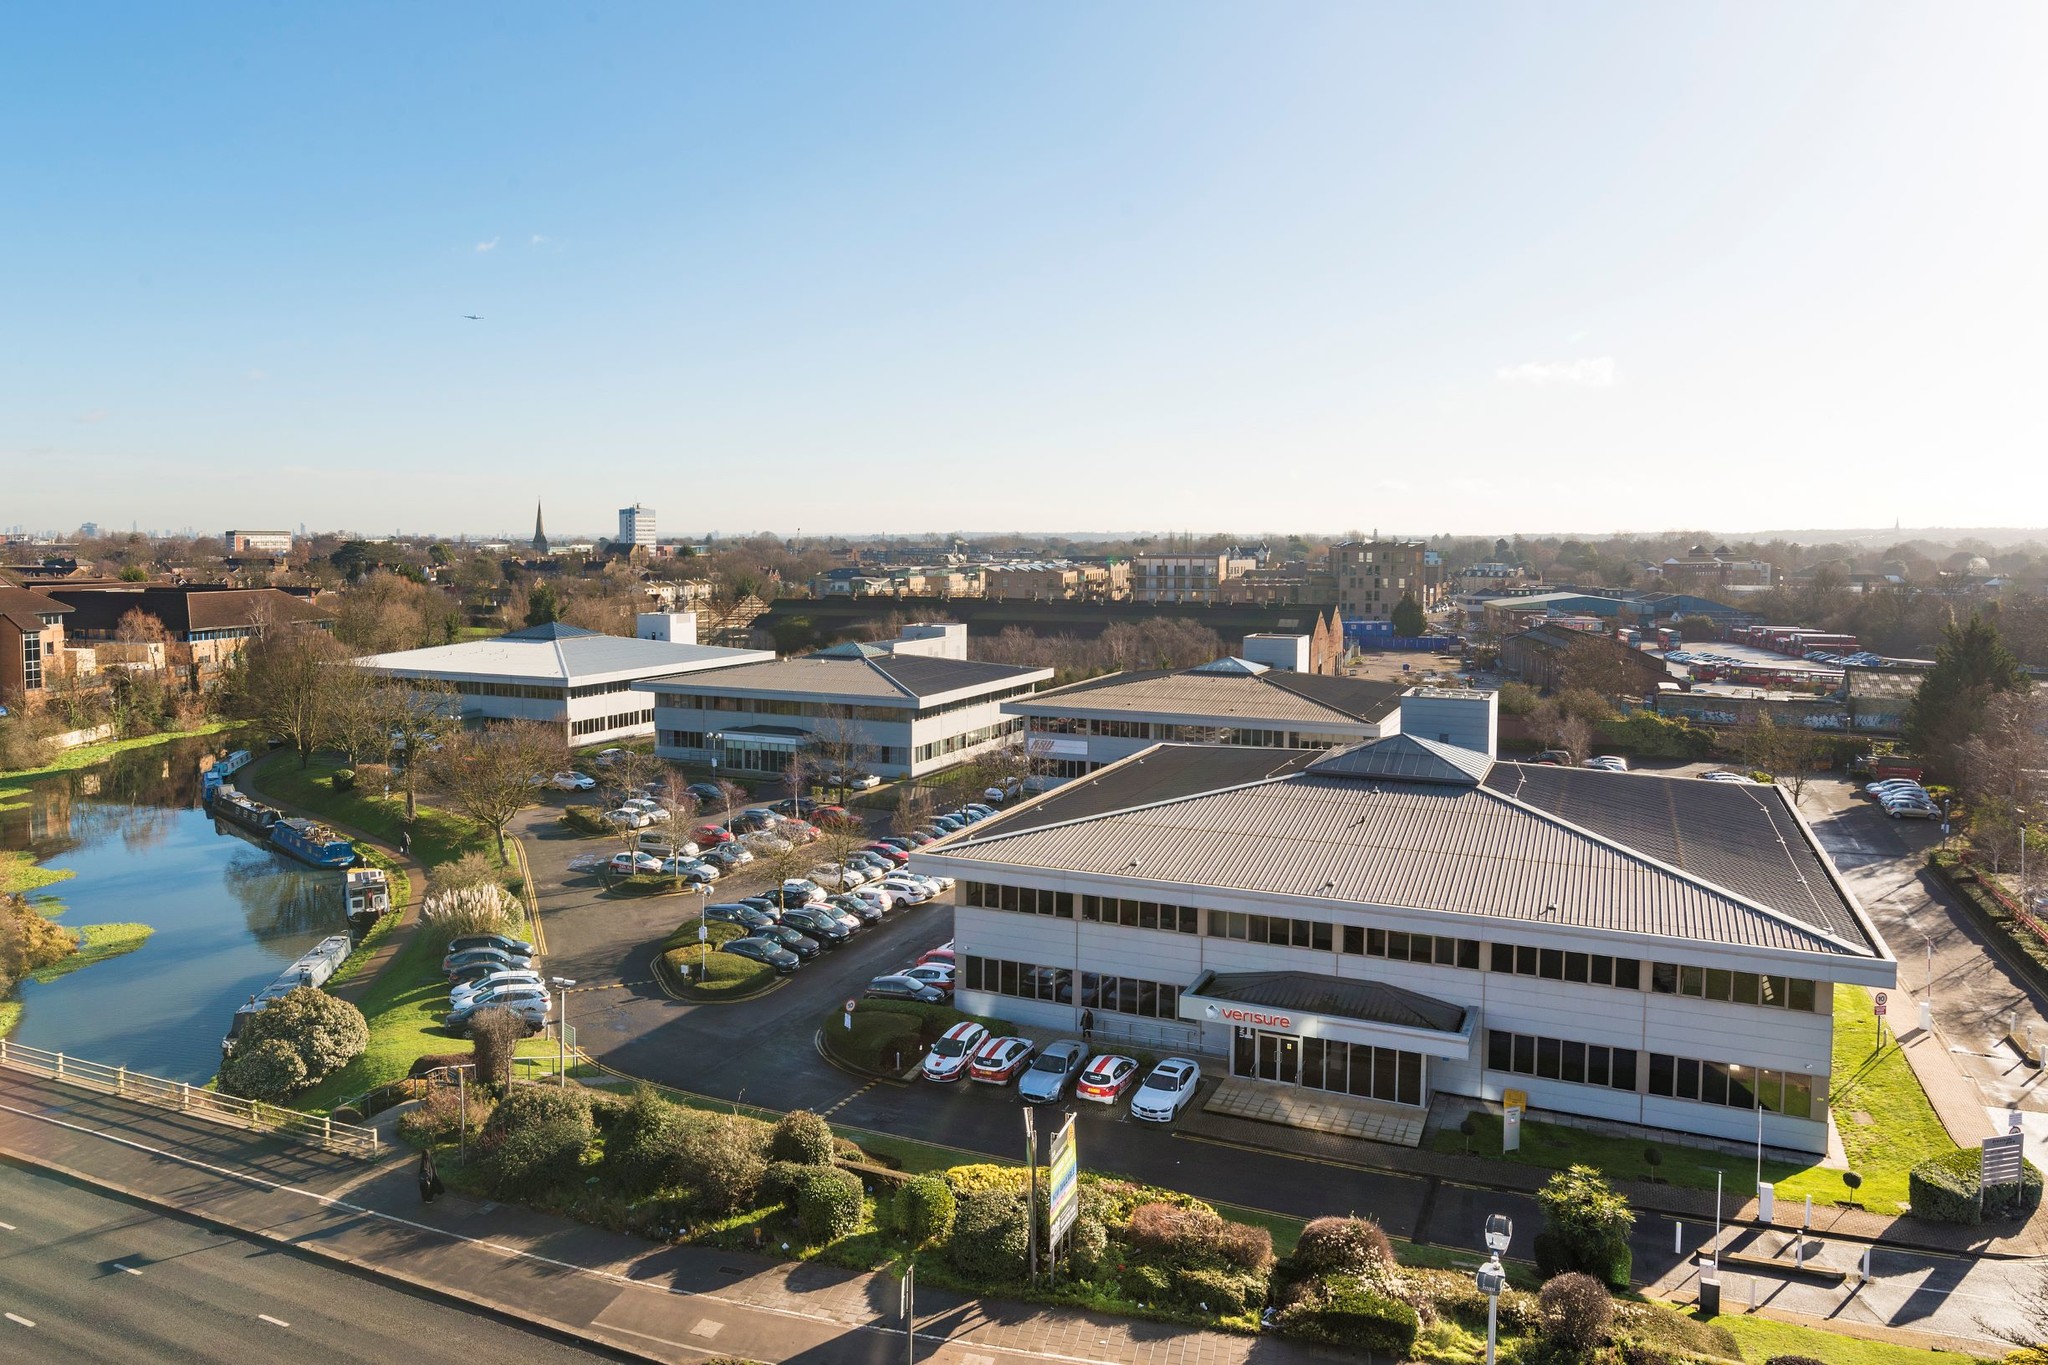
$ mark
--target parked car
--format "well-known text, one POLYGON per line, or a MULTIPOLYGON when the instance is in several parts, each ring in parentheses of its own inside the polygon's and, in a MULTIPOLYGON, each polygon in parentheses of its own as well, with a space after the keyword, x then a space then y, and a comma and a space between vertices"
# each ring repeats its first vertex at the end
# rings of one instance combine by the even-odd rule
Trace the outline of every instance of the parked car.
POLYGON ((893 974, 874 978, 868 984, 863 993, 864 998, 875 999, 903 1000, 930 1004, 943 1003, 945 995, 935 988, 907 975, 893 974))
POLYGON ((699 853, 698 845, 688 840, 681 840, 674 832, 658 830, 649 830, 636 834, 635 847, 660 857, 682 856, 693 857, 699 853))
POLYGON ((1882 806, 1888 817, 1894 819, 1933 819, 1940 815, 1940 808, 1930 800, 1914 800, 1910 798, 1893 798, 1885 801, 1882 806))
POLYGON ((994 807, 981 803, 967 803, 962 809, 983 819, 990 818, 998 813, 994 807))
POLYGON ((479 933, 459 936, 450 940, 443 953, 457 953, 478 948, 497 948, 511 954, 531 958, 536 950, 531 943, 507 935, 496 933, 479 933))
POLYGON ((644 811, 636 808, 624 806, 605 811, 604 818, 611 823, 625 828, 642 829, 656 822, 644 811))
POLYGON ((826 900, 826 891, 814 881, 807 878, 794 878, 785 880, 782 885, 782 890, 786 893, 797 893, 803 895, 806 900, 826 900))
POLYGON ((492 972, 481 977, 454 982, 450 990, 450 1003, 452 1008, 464 1008, 479 996, 503 988, 517 985, 543 987, 545 983, 537 972, 526 968, 492 972))
POLYGON ((887 890, 903 904, 912 905, 925 903, 933 898, 934 893, 929 887, 899 876, 892 876, 884 879, 880 885, 882 890, 887 890))
POLYGON ((544 1026, 551 1012, 551 1000, 548 990, 539 986, 508 986, 494 991, 480 993, 460 1008, 451 1009, 444 1017, 444 1027, 459 1036, 466 1034, 469 1026, 477 1013, 487 1008, 505 1008, 524 1020, 530 1032, 544 1026))
POLYGON ((608 865, 610 872, 619 875, 631 875, 643 873, 656 873, 662 871, 662 859, 643 851, 615 853, 610 859, 608 865))
POLYGON ((899 974, 922 982, 940 991, 949 999, 955 991, 955 971, 953 967, 942 964, 920 964, 903 970, 899 974))
POLYGON ((1754 785, 1753 780, 1746 776, 1725 770, 1715 770, 1699 774, 1701 780, 1749 785, 1754 785))
POLYGON ((723 807, 725 800, 724 795, 718 787, 709 783, 693 783, 687 787, 688 794, 695 798, 705 810, 714 809, 723 807))
POLYGON ((750 937, 760 938, 772 942, 794 954, 801 960, 806 961, 818 955, 822 948, 818 941, 792 927, 773 925, 754 930, 750 937))
POLYGON ((807 907, 786 911, 782 924, 796 929, 827 947, 841 947, 851 936, 851 932, 822 907, 807 907))
POLYGON ((594 761, 597 766, 608 767, 613 766, 623 759, 626 751, 619 748, 607 748, 602 750, 595 756, 594 761))
POLYGON ((721 945, 718 950, 768 965, 781 975, 793 973, 801 963, 798 955, 765 938, 743 937, 729 940, 721 945))
POLYGON ((821 803, 809 797, 791 797, 772 803, 768 809, 785 816, 807 817, 817 809, 821 803))
POLYGON ((620 808, 639 811, 650 821, 656 823, 666 823, 672 820, 671 813, 653 800, 643 797, 623 801, 620 808))
POLYGON ((550 779, 549 784, 557 789, 567 791, 582 791, 594 789, 597 785, 595 779, 585 774, 574 771, 555 772, 550 779))
POLYGON ((1537 754, 1532 762, 1536 764, 1555 766, 1572 766, 1574 761, 1571 751, 1553 748, 1544 750, 1537 754))
POLYGON ((821 865, 811 870, 812 879, 829 888, 849 890, 863 885, 877 877, 875 870, 859 864, 847 863, 839 865, 821 865))
POLYGON ((1190 1059, 1174 1057, 1163 1060, 1156 1065, 1133 1096, 1130 1111, 1133 1118, 1153 1122, 1168 1122, 1175 1118, 1194 1097, 1200 1082, 1199 1064, 1190 1059))
POLYGON ((662 874, 672 876, 694 885, 710 885, 719 880, 722 874, 716 866, 701 859, 680 856, 662 860, 659 870, 662 874))
POLYGON ((766 897, 777 910, 794 909, 816 903, 807 892, 782 889, 777 889, 766 893, 766 897))
POLYGON ((908 862, 909 854, 904 850, 885 843, 876 842, 865 846, 862 851, 872 854, 885 860, 893 867, 901 867, 908 862))
POLYGON ((832 911, 853 916, 864 926, 880 922, 884 916, 883 907, 878 897, 865 894, 867 887, 857 892, 844 893, 830 898, 825 904, 832 911))
POLYGON ((758 828, 772 829, 781 823, 783 818, 780 813, 767 806, 747 807, 742 813, 743 817, 753 820, 758 828))
POLYGON ((1051 1043, 1037 1055, 1019 1080, 1019 1095, 1026 1103, 1055 1103, 1061 1100, 1088 1060, 1088 1050, 1081 1041, 1068 1039, 1051 1043))
POLYGON ((970 1064, 969 1075, 971 1080, 987 1084, 1006 1085, 1014 1079, 1028 1063, 1035 1050, 1030 1040, 1020 1037, 1000 1037, 987 1040, 977 1049, 970 1064))
POLYGON ((859 791, 870 790, 881 785, 881 778, 871 773, 846 772, 848 773, 832 772, 823 775, 820 781, 821 785, 833 789, 842 788, 859 791))
POLYGON ((443 972, 452 975, 474 965, 487 963, 507 967, 528 967, 532 965, 531 955, 511 952, 497 947, 482 947, 445 954, 442 964, 443 972))
POLYGON ((728 830, 716 824, 704 824, 692 831, 691 838, 702 847, 720 846, 732 842, 735 836, 728 830))
POLYGON ((754 854, 742 845, 735 843, 728 843, 707 849, 703 855, 706 859, 728 871, 755 862, 754 854))
POLYGON ((1077 1079, 1075 1090, 1077 1099, 1114 1105, 1137 1080, 1137 1063, 1130 1057, 1104 1053, 1094 1058, 1077 1079))
POLYGON ((927 951, 918 958, 919 965, 936 962, 951 965, 955 962, 954 944, 950 941, 927 951))
POLYGON ((706 921, 729 923, 740 926, 750 932, 756 929, 773 925, 777 922, 762 911, 751 906, 735 903, 723 903, 706 906, 701 917, 706 921))
POLYGON ((757 831, 742 836, 742 844, 757 855, 771 855, 785 852, 792 847, 791 842, 775 833, 764 831, 757 831))
POLYGON ((942 835, 949 835, 955 833, 964 828, 971 822, 964 817, 946 815, 935 818, 931 826, 942 835))
POLYGON ((1627 773, 1629 770, 1626 759, 1619 756, 1607 755, 1588 758, 1581 766, 1590 769, 1627 773))
POLYGON ((921 1065, 921 1072, 926 1080, 942 1083, 957 1081, 967 1074, 974 1053, 988 1037, 987 1030, 980 1025, 967 1020, 951 1026, 934 1044, 921 1065))

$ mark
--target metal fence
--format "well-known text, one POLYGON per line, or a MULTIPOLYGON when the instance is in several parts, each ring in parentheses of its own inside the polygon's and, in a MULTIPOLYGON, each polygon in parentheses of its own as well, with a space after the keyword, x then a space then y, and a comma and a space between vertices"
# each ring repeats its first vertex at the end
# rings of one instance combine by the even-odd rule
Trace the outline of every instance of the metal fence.
POLYGON ((2024 903, 2005 892, 1984 869, 1980 859, 1966 851, 1959 860, 1978 875, 1978 885, 2022 927, 2029 932, 2044 946, 2048 946, 2048 925, 2024 903))
POLYGON ((380 1137, 374 1128, 340 1122, 262 1102, 225 1095, 211 1090, 15 1043, 0 1037, 0 1067, 46 1077, 151 1106, 198 1116, 360 1157, 374 1158, 380 1154, 380 1137))

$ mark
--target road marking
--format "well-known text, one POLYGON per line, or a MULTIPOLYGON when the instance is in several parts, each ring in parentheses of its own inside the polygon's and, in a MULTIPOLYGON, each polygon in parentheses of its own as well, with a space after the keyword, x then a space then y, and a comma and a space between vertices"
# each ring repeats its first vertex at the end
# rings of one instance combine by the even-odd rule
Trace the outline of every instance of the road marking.
POLYGON ((282 1320, 267 1314, 258 1314, 259 1320, 281 1328, 289 1328, 290 1324, 282 1320))
POLYGON ((8 1231, 12 1231, 16 1230, 16 1226, 10 1223, 0 1222, 0 1230, 8 1231))
POLYGON ((872 1089, 878 1082, 874 1080, 870 1080, 827 1108, 821 1111, 821 1117, 828 1117, 872 1089))
POLYGON ((11 1312, 4 1313, 6 1319, 27 1328, 33 1328, 37 1325, 30 1320, 11 1312))
POLYGON ((143 1273, 140 1269, 134 1268, 118 1262, 114 1262, 113 1268, 127 1274, 139 1276, 143 1273))
POLYGON ((722 1323, 709 1319, 700 1319, 690 1330, 690 1334, 708 1339, 716 1337, 723 1327, 722 1323))

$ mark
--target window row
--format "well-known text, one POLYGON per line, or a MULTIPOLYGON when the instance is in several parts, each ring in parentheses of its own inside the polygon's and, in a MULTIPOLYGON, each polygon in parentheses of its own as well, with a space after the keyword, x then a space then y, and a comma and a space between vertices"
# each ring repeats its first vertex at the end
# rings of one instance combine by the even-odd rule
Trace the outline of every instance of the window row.
POLYGON ((574 721, 572 727, 572 734, 580 736, 644 724, 651 724, 654 712, 650 709, 574 721))
POLYGON ((1057 892, 1028 887, 968 881, 960 884, 960 903, 965 905, 1053 916, 1066 919, 1074 918, 1074 895, 1069 892, 1057 892))
POLYGON ((1480 966, 1482 944, 1478 940, 1351 926, 1344 926, 1342 948, 1345 953, 1477 970, 1480 966))
POLYGON ((24 674, 24 690, 40 690, 43 686, 42 637, 40 632, 24 632, 21 637, 24 674))
POLYGON ((1637 1053, 1633 1050, 1489 1030, 1487 1066, 1490 1070, 1611 1088, 1633 1092, 1637 1086, 1637 1053))
POLYGON ((612 694, 633 690, 633 680, 616 680, 608 682, 579 685, 569 688, 569 696, 576 698, 612 694))
POLYGON ((916 761, 921 762, 968 750, 1017 732, 1021 727, 1021 721, 1005 720, 998 723, 916 746, 916 761))
POLYGON ((1491 970, 1498 972, 1631 990, 1640 989, 1641 963, 1636 959, 1528 946, 1494 943, 1491 952, 1491 970))
POLYGON ((1176 1019, 1180 987, 1170 984, 968 955, 963 961, 962 974, 966 989, 1116 1013, 1163 1019, 1176 1019))
POLYGON ((1651 1095, 1689 1100, 1741 1109, 1757 1109, 1799 1118, 1817 1118, 1826 1107, 1825 1079, 1802 1074, 1658 1054, 1649 1054, 1648 1090, 1651 1095))
POLYGON ((1085 895, 1081 897, 1082 919, 1092 922, 1190 934, 1198 933, 1200 912, 1197 908, 1144 901, 1085 895))
POLYGON ((1812 980, 1666 963, 1652 964, 1652 989, 1658 993, 1811 1012, 1819 1007, 1822 997, 1812 980))
POLYGON ((1225 744, 1255 747, 1319 749, 1347 746, 1358 742, 1355 736, 1309 733, 1270 728, 1184 725, 1169 723, 1062 717, 1031 716, 1030 729, 1041 734, 1090 735, 1113 738, 1144 739, 1166 742, 1225 744))
POLYGON ((1333 926, 1331 922, 1236 912, 1210 911, 1208 936, 1279 946, 1303 947, 1326 952, 1333 948, 1333 926))
POLYGON ((564 689, 558 686, 481 682, 469 680, 458 680, 454 686, 459 695, 548 700, 563 700, 565 695, 564 689))

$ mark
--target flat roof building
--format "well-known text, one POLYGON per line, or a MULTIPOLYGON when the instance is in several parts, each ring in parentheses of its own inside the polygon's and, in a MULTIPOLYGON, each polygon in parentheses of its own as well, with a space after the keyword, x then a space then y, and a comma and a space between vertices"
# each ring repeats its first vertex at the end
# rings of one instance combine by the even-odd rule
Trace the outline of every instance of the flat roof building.
POLYGON ((656 724, 649 697, 631 690, 639 680, 738 667, 773 660, 773 651, 697 645, 693 631, 674 629, 676 621, 664 615, 659 630, 689 638, 632 638, 612 636, 558 623, 523 629, 495 638, 363 657, 356 662, 393 679, 439 682, 453 688, 464 720, 482 722, 522 719, 560 725, 567 743, 578 746, 649 735, 656 724))
POLYGON ((656 545, 656 515, 654 509, 643 506, 636 502, 633 506, 620 509, 618 515, 618 544, 628 549, 636 547, 652 551, 656 545))
POLYGON ((881 643, 847 643, 810 655, 745 665, 709 677, 665 676, 635 684, 640 692, 653 694, 657 756, 757 774, 783 772, 798 751, 888 776, 915 776, 949 767, 1017 738, 1023 723, 1003 713, 1002 703, 1029 693, 1052 676, 1052 669, 969 661, 964 625, 910 625, 899 640, 881 643))
MULTIPOLYGON (((1404 732, 1331 752, 1160 744, 913 853, 911 867, 956 877, 957 1008, 1066 1033, 1090 1010, 1097 1039, 1113 1045, 1206 1055, 1237 1094, 1267 1086, 1365 1101, 1416 1140, 1435 1095, 1494 1102, 1519 1089, 1534 1109, 1741 1142, 1761 1131, 1767 1146, 1809 1154, 1827 1151, 1834 985, 1896 986, 1896 962, 1798 813, 1779 789, 1501 762, 1488 753, 1404 732)), ((1440 711, 1464 696, 1445 690, 1430 699, 1440 711)))

